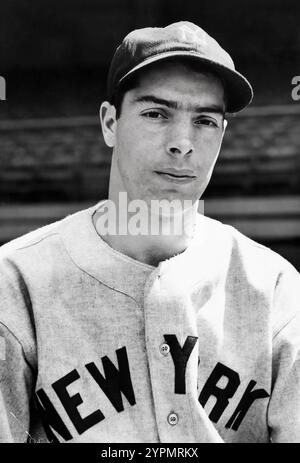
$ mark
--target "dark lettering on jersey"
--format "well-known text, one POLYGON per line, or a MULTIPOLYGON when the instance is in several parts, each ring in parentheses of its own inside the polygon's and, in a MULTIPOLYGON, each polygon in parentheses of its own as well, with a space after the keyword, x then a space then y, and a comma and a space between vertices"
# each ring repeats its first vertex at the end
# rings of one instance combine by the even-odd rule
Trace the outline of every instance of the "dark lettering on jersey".
POLYGON ((176 335, 172 334, 165 334, 164 337, 166 342, 170 347, 170 352, 174 363, 175 373, 175 394, 186 394, 186 383, 185 379, 186 373, 186 366, 192 351, 199 337, 189 336, 187 337, 184 344, 182 349, 177 339, 176 335))
MULTIPOLYGON (((215 423, 217 423, 228 405, 230 400, 234 395, 240 384, 240 378, 238 373, 219 362, 218 363, 207 380, 202 389, 198 399, 201 405, 204 407, 210 397, 214 396, 217 400, 212 410, 209 415, 209 418, 215 423), (221 388, 217 385, 223 377, 227 381, 226 386, 221 388)), ((257 383, 251 379, 244 393, 233 414, 224 427, 237 431, 250 407, 255 400, 269 397, 269 393, 263 389, 252 390, 257 383)))
MULTIPOLYGON (((111 403, 117 412, 124 412, 123 395, 131 406, 136 404, 126 346, 116 350, 118 367, 106 356, 101 358, 104 375, 102 374, 94 362, 86 364, 85 368, 111 403)), ((212 396, 216 399, 213 407, 209 414, 211 422, 217 423, 240 387, 241 381, 238 373, 222 363, 218 362, 202 388, 198 400, 202 407, 207 407, 207 403, 212 396)), ((77 408, 84 402, 79 393, 69 394, 66 387, 81 379, 78 371, 74 369, 53 383, 52 387, 78 433, 81 434, 106 418, 99 408, 83 418, 77 408)), ((72 436, 47 394, 42 388, 36 392, 34 401, 36 405, 47 436, 50 442, 59 442, 58 435, 65 441, 71 440, 72 436)), ((174 364, 175 378, 174 390, 176 394, 186 394, 186 371, 187 365, 198 338, 194 336, 188 336, 181 348, 176 335, 167 333, 164 337, 170 348, 170 353, 174 364)), ((257 400, 269 397, 268 392, 263 389, 254 389, 257 382, 251 379, 242 397, 225 427, 237 431, 252 404, 257 400)))
POLYGON ((207 380, 200 394, 199 399, 200 404, 204 407, 210 397, 214 396, 217 400, 212 410, 209 415, 209 417, 214 423, 218 422, 218 421, 229 403, 229 399, 231 399, 240 385, 240 379, 238 373, 226 366, 219 362, 216 366, 207 380), (227 382, 225 387, 221 388, 217 385, 220 380, 225 377, 227 382))
POLYGON ((252 390, 256 384, 257 381, 251 380, 248 385, 238 405, 233 414, 225 426, 226 428, 230 428, 236 431, 239 427, 242 421, 253 402, 258 399, 265 398, 269 397, 269 394, 264 389, 260 389, 252 390))
POLYGON ((72 436, 58 413, 47 395, 43 389, 40 389, 35 392, 34 402, 39 412, 40 417, 46 434, 49 441, 55 443, 59 443, 58 439, 54 433, 53 430, 59 434, 65 441, 69 441, 72 437, 72 436))
POLYGON ((67 386, 80 378, 80 376, 76 369, 75 369, 63 377, 52 384, 52 386, 78 433, 81 434, 91 427, 103 420, 104 416, 99 409, 95 411, 86 417, 85 418, 81 417, 77 408, 83 403, 83 401, 79 393, 77 393, 72 396, 70 396, 67 390, 67 386))
MULTIPOLYGON (((107 356, 101 359, 105 376, 102 375, 94 362, 85 365, 87 370, 118 412, 122 412, 124 409, 121 393, 126 397, 131 406, 136 404, 135 396, 132 384, 126 346, 116 350, 118 365, 118 370, 107 356)), ((70 372, 52 384, 52 386, 70 419, 79 434, 81 434, 105 418, 102 412, 98 409, 86 417, 82 417, 76 408, 84 402, 79 393, 70 396, 67 390, 68 386, 76 381, 80 378, 79 372, 75 369, 70 372)), ((39 389, 35 395, 35 403, 38 409, 47 437, 50 442, 59 442, 59 441, 53 430, 61 436, 66 441, 72 439, 72 436, 52 403, 46 393, 43 389, 39 389)))
POLYGON ((85 365, 86 368, 99 386, 106 395, 114 407, 118 412, 122 412, 124 409, 121 393, 122 392, 127 399, 131 406, 136 404, 135 396, 132 384, 128 359, 126 349, 124 346, 123 348, 116 350, 119 370, 118 370, 107 356, 102 358, 102 362, 105 375, 104 377, 93 362, 85 365))

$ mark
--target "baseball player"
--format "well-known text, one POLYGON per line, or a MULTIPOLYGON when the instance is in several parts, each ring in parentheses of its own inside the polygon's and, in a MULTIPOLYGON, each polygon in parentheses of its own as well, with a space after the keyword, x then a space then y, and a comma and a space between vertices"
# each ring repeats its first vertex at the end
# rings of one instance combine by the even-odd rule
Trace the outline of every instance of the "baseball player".
POLYGON ((100 116, 104 139, 113 152, 108 200, 22 237, 2 247, 0 251, 0 442, 72 442, 233 443, 300 442, 300 277, 294 267, 278 254, 246 237, 233 228, 197 213, 199 200, 209 181, 219 152, 226 125, 226 114, 242 110, 252 100, 252 89, 249 83, 235 68, 231 58, 212 37, 191 22, 181 22, 162 28, 149 28, 132 31, 115 51, 108 77, 108 99, 101 105, 100 116), (185 220, 186 227, 179 233, 132 233, 133 207, 137 201, 145 205, 140 221, 157 219, 162 228, 175 216, 185 220), (148 212, 154 201, 179 201, 180 207, 169 214, 148 212), (116 232, 103 224, 117 221, 120 228, 127 226, 126 233, 116 232), (128 199, 128 208, 124 211, 121 194, 128 199))

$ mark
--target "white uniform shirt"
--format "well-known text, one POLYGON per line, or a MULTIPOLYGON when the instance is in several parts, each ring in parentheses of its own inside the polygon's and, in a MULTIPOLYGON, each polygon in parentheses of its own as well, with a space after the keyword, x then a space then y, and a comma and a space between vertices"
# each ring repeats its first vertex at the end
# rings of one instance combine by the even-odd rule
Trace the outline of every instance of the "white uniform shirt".
POLYGON ((293 266, 277 254, 249 239, 233 228, 200 215, 194 239, 185 252, 163 262, 156 268, 134 260, 112 249, 97 235, 92 222, 95 207, 75 214, 5 245, 0 250, 0 442, 44 441, 77 442, 160 442, 164 443, 241 442, 300 442, 300 278, 293 266))

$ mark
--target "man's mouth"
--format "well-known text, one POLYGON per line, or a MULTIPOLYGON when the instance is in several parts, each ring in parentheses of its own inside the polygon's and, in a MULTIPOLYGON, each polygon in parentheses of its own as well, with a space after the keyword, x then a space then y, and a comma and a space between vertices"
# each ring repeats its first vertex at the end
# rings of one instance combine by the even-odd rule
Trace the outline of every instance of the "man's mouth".
POLYGON ((188 183, 195 180, 196 178, 192 171, 188 170, 163 169, 165 170, 163 170, 155 171, 155 173, 168 180, 183 183, 188 183))

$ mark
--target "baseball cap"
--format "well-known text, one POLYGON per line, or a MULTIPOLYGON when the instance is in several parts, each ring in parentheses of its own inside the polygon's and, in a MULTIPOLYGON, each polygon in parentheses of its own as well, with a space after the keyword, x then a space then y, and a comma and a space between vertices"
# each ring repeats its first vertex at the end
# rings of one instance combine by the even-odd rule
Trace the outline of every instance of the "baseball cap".
POLYGON ((227 113, 238 112, 250 103, 253 97, 253 90, 247 79, 235 69, 234 63, 230 55, 219 45, 217 41, 206 33, 202 28, 188 21, 181 21, 162 28, 146 28, 134 30, 127 35, 115 51, 109 70, 107 84, 107 97, 111 103, 119 86, 135 73, 156 62, 176 58, 194 60, 205 64, 205 68, 219 75, 226 89, 227 103, 227 113))

